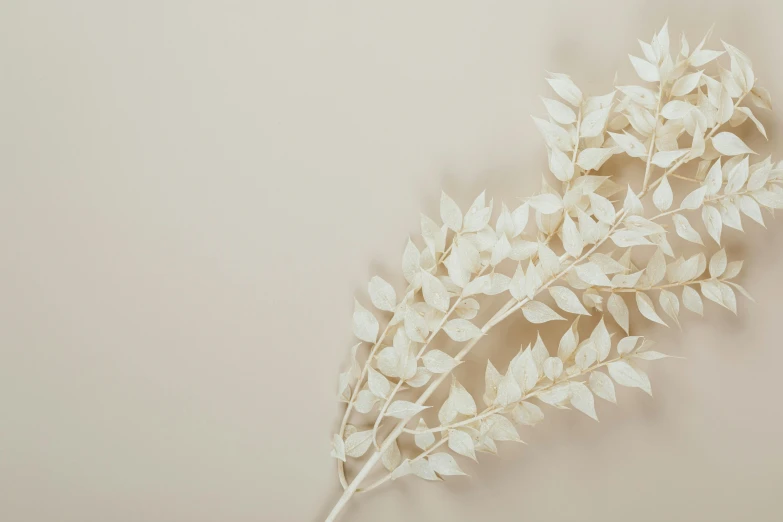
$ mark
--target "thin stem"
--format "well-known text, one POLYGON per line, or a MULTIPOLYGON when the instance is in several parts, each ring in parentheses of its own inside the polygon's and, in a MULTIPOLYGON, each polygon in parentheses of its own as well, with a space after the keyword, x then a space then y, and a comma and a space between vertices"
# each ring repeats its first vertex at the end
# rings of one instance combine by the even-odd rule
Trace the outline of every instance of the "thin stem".
POLYGON ((661 290, 676 287, 702 283, 710 281, 728 282, 723 279, 709 278, 708 279, 694 280, 647 287, 648 288, 622 288, 600 287, 597 286, 592 288, 598 291, 610 293, 633 293, 641 291, 643 292, 655 290, 661 290))
POLYGON ((368 460, 353 480, 348 486, 325 520, 325 522, 334 522, 339 514, 346 505, 358 488, 361 483, 367 476, 380 459, 381 452, 375 452, 368 460))
POLYGON ((485 412, 469 419, 444 426, 440 426, 423 430, 419 430, 403 429, 405 433, 416 435, 430 433, 434 433, 446 431, 459 427, 471 424, 476 421, 484 418, 494 413, 497 409, 486 411, 485 412))
POLYGON ((699 183, 699 180, 692 178, 675 174, 670 174, 670 177, 683 180, 686 181, 692 182, 699 183))

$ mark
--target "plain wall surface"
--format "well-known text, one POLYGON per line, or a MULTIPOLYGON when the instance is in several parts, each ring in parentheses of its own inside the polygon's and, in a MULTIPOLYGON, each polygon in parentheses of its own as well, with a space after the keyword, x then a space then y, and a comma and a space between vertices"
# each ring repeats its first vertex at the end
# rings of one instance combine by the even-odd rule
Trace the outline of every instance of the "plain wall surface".
MULTIPOLYGON (((774 102, 783 100, 780 35, 783 4, 777 1, 403 2, 5 1, 0 4, 0 518, 9 522, 321 521, 340 494, 329 443, 342 411, 335 398, 336 379, 348 357, 354 294, 366 303, 366 281, 378 273, 402 290, 399 262, 406 238, 417 230, 420 210, 435 215, 441 187, 465 207, 481 189, 509 203, 536 190, 546 166, 546 151, 529 115, 545 115, 539 96, 550 96, 544 71, 567 72, 590 95, 610 92, 615 70, 624 82, 637 82, 627 58, 669 18, 674 43, 685 30, 693 46, 715 22, 714 49, 723 38, 746 52, 774 102)), ((780 403, 780 302, 783 231, 772 218, 767 231, 745 219, 748 235, 726 234, 729 256, 747 259, 741 281, 757 300, 740 299, 740 317, 708 303, 704 319, 683 311, 683 329, 648 328, 664 352, 688 357, 649 365, 655 398, 633 390, 619 389, 619 405, 598 404, 599 424, 576 412, 547 410, 544 423, 521 432, 528 445, 500 444, 500 457, 482 456, 480 465, 463 464, 471 476, 433 484, 406 478, 355 500, 342 521, 691 521, 781 521, 779 492, 783 486, 783 422, 780 403)), ((780 150, 783 119, 760 112, 772 141, 752 143, 765 153, 780 150)), ((520 321, 501 330, 493 342, 528 342, 533 334, 520 321)))

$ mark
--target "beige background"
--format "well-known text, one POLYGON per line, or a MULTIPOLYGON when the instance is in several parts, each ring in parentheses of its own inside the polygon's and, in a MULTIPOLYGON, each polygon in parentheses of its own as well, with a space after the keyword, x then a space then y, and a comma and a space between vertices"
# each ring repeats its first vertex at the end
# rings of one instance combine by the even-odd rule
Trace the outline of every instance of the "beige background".
MULTIPOLYGON (((434 213, 442 186, 464 205, 484 186, 505 200, 534 191, 545 165, 543 146, 528 115, 543 114, 544 70, 567 72, 593 95, 609 91, 614 71, 631 81, 627 56, 670 15, 674 34, 686 29, 694 44, 714 21, 717 35, 746 50, 774 100, 783 100, 779 24, 783 11, 778 1, 440 2, 136 2, 3 1, 0 7, 0 466, 0 519, 7 521, 320 521, 340 493, 328 444, 340 411, 334 399, 335 381, 349 348, 352 301, 376 272, 402 287, 398 261, 407 235, 416 231, 420 209, 434 213)), ((651 366, 655 398, 621 389, 618 407, 599 405, 600 424, 571 412, 553 411, 539 428, 522 432, 529 446, 501 446, 502 459, 484 456, 480 466, 464 465, 473 476, 436 485, 404 480, 357 500, 342 520, 657 521, 778 521, 783 459, 780 396, 780 298, 783 231, 773 223, 770 232, 748 223, 748 236, 729 235, 731 255, 749 256, 743 281, 758 302, 742 300, 740 318, 711 305, 706 320, 687 313, 684 332, 656 330, 664 349, 689 358, 651 366)), ((489 344, 528 342, 529 331, 504 328, 489 344)), ((774 149, 780 147, 783 123, 764 114, 774 149)))

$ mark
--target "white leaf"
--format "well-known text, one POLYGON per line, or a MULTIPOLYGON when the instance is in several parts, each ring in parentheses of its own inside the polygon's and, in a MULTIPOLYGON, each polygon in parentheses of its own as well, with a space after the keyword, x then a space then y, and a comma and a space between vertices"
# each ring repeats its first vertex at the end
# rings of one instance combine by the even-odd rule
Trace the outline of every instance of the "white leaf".
POLYGON ((544 389, 538 392, 537 398, 543 402, 555 406, 562 406, 570 397, 570 387, 568 382, 564 382, 547 389, 544 389))
POLYGON ((620 295, 613 293, 607 301, 607 309, 619 326, 627 333, 629 332, 629 311, 627 305, 620 295))
POLYGON ((610 105, 601 109, 592 111, 583 118, 580 128, 580 136, 586 138, 596 137, 602 134, 605 128, 606 124, 611 109, 610 105))
POLYGON ((421 478, 426 480, 435 481, 439 481, 440 479, 435 473, 429 461, 427 460, 410 460, 410 465, 412 473, 421 478))
POLYGON ((585 370, 594 364, 598 356, 596 348, 592 340, 587 340, 579 345, 576 351, 575 358, 576 365, 582 370, 585 370))
POLYGON ((514 298, 518 300, 522 300, 526 295, 525 275, 524 270, 519 263, 514 275, 511 280, 509 287, 509 291, 514 298))
POLYGON ((556 320, 566 320, 551 309, 551 308, 544 304, 537 301, 530 301, 524 304, 521 309, 524 316, 530 323, 538 324, 556 320))
POLYGON ((487 406, 494 404, 497 393, 498 387, 502 378, 502 376, 494 366, 488 359, 485 374, 485 390, 483 398, 484 401, 487 406))
POLYGON ((347 438, 345 442, 344 449, 346 456, 357 458, 362 456, 369 448, 372 442, 372 437, 373 433, 372 430, 367 430, 354 433, 347 438))
MULTIPOLYGON (((689 158, 694 158, 701 157, 704 153, 706 149, 705 135, 703 129, 702 131, 703 125, 699 122, 694 123, 694 130, 692 143, 691 150, 689 154, 689 158)), ((690 114, 696 113, 701 114, 696 111, 690 114)))
POLYGON ((754 114, 750 108, 746 107, 737 107, 737 111, 747 116, 754 124, 759 132, 767 139, 767 134, 764 126, 758 119, 754 114))
POLYGON ((671 207, 673 200, 673 192, 668 181, 668 177, 664 176, 661 182, 653 194, 653 201, 656 207, 661 211, 666 211, 671 207))
POLYGON ((542 100, 550 117, 558 123, 562 125, 568 125, 574 123, 577 118, 576 113, 568 106, 554 99, 542 98, 542 100))
POLYGON ((600 223, 605 223, 610 225, 614 223, 616 215, 614 207, 609 200, 601 196, 594 194, 590 194, 589 197, 591 203, 591 207, 594 215, 600 223))
POLYGON ((632 157, 641 158, 645 158, 647 155, 647 150, 643 144, 635 137, 627 133, 619 134, 610 132, 609 133, 617 145, 627 154, 632 157))
POLYGON ((360 305, 358 301, 355 301, 355 307, 353 315, 353 331, 355 336, 363 341, 374 343, 377 338, 379 328, 379 324, 376 318, 370 312, 360 305))
POLYGON ((618 354, 623 355, 629 354, 635 349, 638 342, 643 337, 635 336, 630 336, 622 339, 618 342, 617 349, 618 354))
POLYGON ((519 401, 522 395, 522 391, 518 383, 513 374, 509 371, 501 380, 499 384, 495 401, 495 404, 504 407, 516 402, 519 401))
POLYGON ((463 220, 463 232, 476 232, 484 228, 487 224, 491 216, 492 208, 492 201, 487 208, 485 201, 485 192, 481 192, 471 205, 463 220))
POLYGON ((560 341, 558 349, 558 357, 564 361, 568 360, 576 348, 578 340, 578 335, 576 331, 577 321, 574 321, 571 326, 563 335, 560 341))
POLYGON ((679 100, 672 100, 665 105, 661 110, 661 115, 665 118, 669 120, 682 118, 695 107, 687 102, 679 100))
POLYGON ((611 282, 596 263, 590 261, 576 266, 574 270, 579 278, 586 283, 593 286, 611 286, 611 282))
POLYGON ((426 271, 422 271, 422 289, 425 302, 430 306, 444 313, 448 311, 450 304, 450 299, 448 291, 439 279, 426 271))
POLYGON ((549 357, 549 353, 540 336, 541 335, 537 335, 536 341, 531 351, 532 356, 540 373, 542 369, 544 361, 549 357))
POLYGON ((408 401, 398 400, 390 404, 386 411, 386 416, 403 419, 407 419, 428 408, 408 401))
POLYGON ((369 413, 373 408, 378 401, 378 399, 371 391, 367 390, 361 390, 357 396, 355 404, 355 408, 357 412, 364 414, 369 413))
POLYGON ((663 325, 668 326, 658 315, 651 299, 644 292, 636 292, 636 301, 640 312, 645 318, 663 325))
POLYGON ((698 292, 692 288, 688 286, 684 286, 682 292, 682 300, 685 307, 689 310, 700 315, 703 315, 703 303, 701 298, 698 292))
POLYGON ((492 250, 491 258, 490 263, 492 266, 496 266, 510 255, 511 251, 511 246, 505 234, 502 234, 500 238, 495 244, 492 250))
MULTIPOLYGON (((432 219, 421 213, 421 226, 422 236, 429 249, 433 252, 443 252, 445 249, 445 231, 439 226, 432 219)), ((422 266, 425 266, 422 261, 422 266)))
POLYGON ((767 89, 758 86, 754 86, 750 93, 750 97, 753 102, 757 107, 772 111, 772 103, 770 94, 767 89))
POLYGON ((563 364, 562 360, 558 357, 548 357, 544 362, 543 367, 544 373, 546 377, 553 381, 557 380, 563 372, 563 364))
POLYGON ((400 464, 402 459, 398 444, 395 440, 382 454, 382 462, 385 468, 390 471, 394 471, 400 464))
POLYGON ((576 164, 586 171, 593 170, 598 170, 613 154, 613 149, 609 148, 586 148, 579 153, 576 164))
POLYGON ((638 371, 638 370, 625 361, 616 361, 608 364, 608 370, 611 377, 619 384, 626 387, 645 388, 646 379, 638 371))
POLYGON ((455 309, 455 314, 464 319, 470 320, 476 317, 480 308, 479 302, 472 298, 461 300, 459 304, 455 309))
POLYGON ((413 471, 411 466, 411 462, 409 459, 405 459, 399 466, 392 471, 391 476, 391 480, 395 480, 402 477, 412 473, 413 471))
POLYGON ((677 234, 685 240, 702 245, 704 245, 698 232, 693 228, 685 217, 679 214, 674 214, 673 220, 677 234))
POLYGON ((544 193, 533 197, 529 200, 529 205, 542 214, 552 214, 562 209, 563 205, 562 201, 556 194, 548 193, 544 193))
POLYGON ((539 118, 533 117, 533 119, 539 131, 542 135, 546 144, 551 148, 557 148, 564 152, 572 151, 573 145, 572 137, 566 130, 558 125, 539 118))
POLYGON ((584 241, 576 225, 571 217, 565 212, 562 228, 562 243, 567 253, 574 258, 578 258, 584 248, 584 241))
POLYGON ((683 96, 693 91, 698 85, 702 75, 701 70, 699 72, 683 75, 673 84, 671 91, 671 96, 683 96))
POLYGON ((743 265, 743 261, 733 261, 728 264, 723 276, 724 279, 732 279, 738 275, 743 265))
POLYGON ((491 285, 491 281, 489 275, 484 275, 476 278, 469 282, 464 288, 462 293, 462 297, 466 297, 479 294, 485 294, 489 292, 491 285))
POLYGON ((522 392, 526 393, 534 388, 539 378, 538 368, 532 354, 532 352, 529 347, 514 357, 509 366, 509 370, 507 373, 512 374, 519 386, 522 392))
POLYGON ((419 260, 421 257, 419 250, 409 238, 408 242, 405 246, 405 250, 402 255, 402 273, 405 277, 405 280, 412 284, 416 283, 418 285, 420 269, 419 264, 419 260))
POLYGON ((574 167, 570 157, 558 148, 551 148, 549 151, 549 169, 556 178, 561 181, 567 181, 573 178, 574 174, 574 167))
POLYGON ((688 60, 691 65, 695 67, 699 67, 704 65, 724 54, 724 51, 706 50, 695 50, 691 55, 688 60))
POLYGON ((721 162, 720 158, 718 158, 709 170, 705 179, 704 184, 707 188, 707 195, 713 195, 718 193, 722 185, 723 178, 721 162))
POLYGON ((659 297, 659 303, 664 312, 670 317, 679 325, 678 315, 679 313, 679 301, 676 295, 670 291, 666 290, 661 290, 659 297))
POLYGON ((715 149, 721 154, 729 156, 734 156, 742 154, 755 154, 755 152, 751 149, 738 137, 734 134, 729 132, 723 132, 716 135, 712 138, 712 142, 715 149))
POLYGON ((643 272, 641 270, 631 274, 617 274, 612 278, 611 283, 614 288, 632 288, 636 286, 643 272))
POLYGON ((747 180, 749 175, 749 162, 748 157, 746 157, 734 166, 729 173, 727 183, 723 191, 727 194, 732 194, 737 192, 740 190, 747 180))
POLYGON ((466 475, 460 468, 453 457, 449 454, 444 452, 440 452, 429 455, 427 458, 433 470, 441 476, 453 476, 466 475))
POLYGON ((522 233, 527 225, 529 217, 529 203, 524 203, 513 211, 511 215, 514 228, 514 237, 515 237, 522 233))
POLYGON ((445 324, 443 329, 451 339, 460 342, 466 341, 482 335, 482 333, 480 329, 470 322, 464 319, 454 319, 445 324))
POLYGON ((552 277, 560 271, 560 261, 557 255, 547 245, 541 244, 538 249, 539 251, 540 267, 546 277, 552 277))
POLYGON ((742 212, 743 213, 764 227, 764 222, 760 207, 756 200, 749 196, 743 195, 739 197, 739 207, 742 212))
POLYGON ((572 105, 577 107, 581 105, 583 98, 582 92, 574 83, 570 78, 565 75, 558 75, 554 78, 547 79, 547 81, 553 89, 559 96, 572 105))
POLYGON ((657 249, 655 253, 651 257, 645 270, 649 286, 650 285, 655 285, 662 281, 665 276, 666 270, 666 263, 664 255, 661 249, 657 249))
POLYGON ((596 396, 613 403, 616 403, 616 397, 614 385, 611 379, 603 373, 598 371, 593 371, 590 375, 588 386, 596 396))
POLYGON ((712 278, 717 278, 721 276, 725 271, 727 266, 727 257, 725 249, 721 249, 712 256, 709 263, 709 273, 712 278))
POLYGON ((462 227, 462 223, 463 215, 457 204, 444 192, 442 191, 440 203, 440 215, 443 222, 447 227, 456 232, 459 232, 462 227))
POLYGON ((709 235, 720 245, 721 232, 722 228, 722 218, 718 209, 709 205, 705 205, 702 210, 702 219, 709 235))
POLYGON ((405 314, 404 321, 404 329, 407 336, 410 340, 417 342, 426 342, 426 339, 429 334, 429 329, 426 320, 417 312, 412 308, 408 308, 405 314))
POLYGON ((736 298, 730 287, 724 283, 713 281, 704 281, 700 284, 702 293, 705 297, 718 304, 736 313, 736 298))
POLYGON ((632 64, 636 72, 641 79, 648 82, 656 82, 660 80, 659 72, 657 67, 649 62, 635 56, 629 55, 632 64))
POLYGON ((558 306, 564 311, 575 314, 590 315, 574 292, 567 287, 559 286, 554 286, 549 288, 549 291, 558 306))
POLYGON ((376 308, 386 311, 394 311, 396 304, 396 292, 390 284, 378 276, 374 276, 370 281, 368 285, 368 289, 371 301, 376 308))
POLYGON ((534 404, 526 402, 520 402, 512 411, 512 416, 517 423, 532 426, 543 420, 544 416, 540 408, 534 404))
POLYGON ((595 420, 598 420, 595 410, 594 399, 593 395, 589 388, 582 382, 571 382, 571 394, 570 401, 572 406, 595 420))
POLYGON ((623 209, 630 215, 643 215, 643 207, 641 202, 637 195, 633 192, 629 185, 623 205, 623 209))
POLYGON ((648 350, 648 351, 639 352, 633 355, 634 359, 638 359, 648 361, 653 361, 668 358, 671 356, 656 351, 652 351, 648 350))
POLYGON ((459 363, 452 357, 441 350, 433 349, 426 352, 422 358, 422 361, 426 369, 431 372, 437 374, 445 373, 451 371, 459 363))
POLYGON ((703 204, 707 189, 706 185, 696 189, 687 195, 682 202, 680 208, 685 209, 697 209, 703 204))
POLYGON ((474 399, 466 389, 453 377, 449 395, 449 399, 452 400, 454 406, 457 412, 466 415, 476 415, 476 405, 474 399))
POLYGON ((599 361, 605 360, 609 353, 611 348, 611 339, 605 324, 603 315, 601 319, 594 329, 590 336, 590 338, 597 353, 597 357, 599 361))
POLYGON ((368 388, 376 397, 383 398, 387 397, 391 390, 391 384, 384 376, 373 368, 369 368, 368 379, 368 388))
POLYGON ((743 92, 747 92, 751 90, 755 83, 755 77, 750 59, 742 52, 738 49, 724 42, 722 42, 731 57, 731 64, 732 72, 737 78, 743 89, 743 92))
POLYGON ((687 150, 675 150, 671 151, 663 151, 655 153, 652 158, 652 164, 662 168, 666 168, 671 166, 678 160, 684 156, 690 151, 687 150))
POLYGON ((467 432, 452 429, 448 431, 448 447, 456 453, 470 458, 476 461, 475 450, 475 446, 472 438, 467 432))
POLYGON ((334 434, 332 444, 332 448, 331 456, 340 460, 344 462, 346 461, 345 449, 345 445, 343 440, 338 434, 334 434))
POLYGON ((423 433, 418 433, 414 435, 414 439, 416 446, 424 450, 428 449, 431 445, 435 443, 435 438, 434 433, 430 431, 426 431, 428 427, 424 420, 420 418, 416 430, 418 432, 425 432, 423 433))

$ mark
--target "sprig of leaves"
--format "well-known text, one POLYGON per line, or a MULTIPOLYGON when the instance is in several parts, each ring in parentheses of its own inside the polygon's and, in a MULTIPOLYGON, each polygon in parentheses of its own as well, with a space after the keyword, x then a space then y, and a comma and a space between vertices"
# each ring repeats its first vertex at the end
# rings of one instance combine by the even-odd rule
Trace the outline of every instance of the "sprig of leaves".
POLYGON ((550 175, 538 193, 511 207, 488 200, 483 192, 465 209, 445 193, 441 194, 439 219, 421 216, 421 242, 405 244, 401 268, 408 287, 401 289, 376 276, 368 283, 369 299, 376 313, 356 301, 352 328, 360 343, 352 348, 349 368, 339 376, 339 396, 348 405, 339 430, 333 437, 333 452, 345 492, 328 519, 332 521, 353 494, 411 474, 429 481, 463 474, 457 459, 498 452, 497 442, 521 440, 516 426, 534 426, 545 417, 540 405, 576 409, 597 420, 595 396, 616 403, 615 383, 652 393, 649 379, 640 364, 667 356, 650 349, 652 342, 637 335, 631 312, 635 307, 645 320, 663 325, 680 324, 681 306, 701 316, 705 299, 737 313, 736 293, 748 294, 736 281, 743 261, 729 260, 725 250, 708 251, 700 227, 720 246, 724 226, 743 231, 742 215, 764 226, 763 211, 783 207, 783 163, 751 160, 756 154, 732 129, 748 122, 766 138, 766 130, 750 106, 771 111, 770 94, 758 85, 749 57, 725 42, 722 50, 708 49, 709 34, 692 49, 683 35, 675 51, 666 24, 630 61, 644 85, 618 85, 610 94, 587 96, 568 75, 551 73, 547 81, 557 98, 543 98, 547 118, 532 118, 546 145, 550 175), (559 321, 565 327, 557 347, 547 348, 539 336, 514 357, 503 373, 487 360, 482 411, 472 393, 460 383, 454 371, 490 329, 512 316, 535 325, 559 321), (602 167, 619 154, 640 160, 637 181, 622 187, 602 167), (364 457, 366 462, 353 481, 346 481, 343 462, 364 457), (507 299, 483 325, 476 318, 501 294, 507 299), (368 486, 360 487, 379 461, 387 473, 368 486), (445 400, 430 402, 436 389, 447 379, 451 384, 445 400), (672 179, 692 182, 696 187, 678 197, 672 179), (398 438, 410 436, 417 451, 401 451, 398 438), (431 407, 435 424, 429 427, 422 416, 431 407), (436 349, 431 344, 439 335, 450 347, 436 349), (356 427, 348 422, 355 413, 361 416, 356 427), (695 165, 694 173, 683 172, 687 165, 695 165), (728 58, 728 69, 718 62, 728 58))

